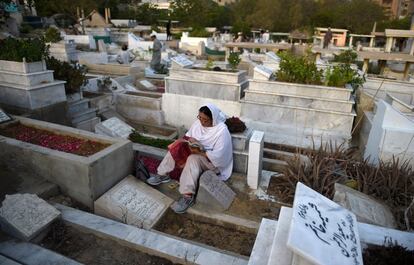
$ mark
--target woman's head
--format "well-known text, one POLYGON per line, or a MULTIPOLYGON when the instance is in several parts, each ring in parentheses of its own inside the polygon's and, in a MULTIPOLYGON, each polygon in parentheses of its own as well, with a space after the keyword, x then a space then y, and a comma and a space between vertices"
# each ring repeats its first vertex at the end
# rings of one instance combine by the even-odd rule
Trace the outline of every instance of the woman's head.
POLYGON ((212 127, 213 125, 213 116, 211 111, 207 106, 203 106, 199 109, 199 113, 197 117, 198 118, 200 122, 203 127, 212 127))

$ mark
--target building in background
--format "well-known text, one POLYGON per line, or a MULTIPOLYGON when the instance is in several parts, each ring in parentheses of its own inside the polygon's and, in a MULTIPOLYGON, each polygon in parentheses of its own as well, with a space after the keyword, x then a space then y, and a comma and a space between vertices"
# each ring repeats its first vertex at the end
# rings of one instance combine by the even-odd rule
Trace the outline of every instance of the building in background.
POLYGON ((408 15, 411 15, 414 11, 414 0, 375 0, 377 3, 384 7, 386 15, 391 18, 399 18, 404 17, 408 15))

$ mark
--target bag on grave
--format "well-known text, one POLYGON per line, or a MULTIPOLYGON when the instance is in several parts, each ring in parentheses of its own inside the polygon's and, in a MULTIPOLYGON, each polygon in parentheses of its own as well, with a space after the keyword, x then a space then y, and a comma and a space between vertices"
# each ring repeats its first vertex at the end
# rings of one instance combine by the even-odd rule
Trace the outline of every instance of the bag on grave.
POLYGON ((145 182, 146 182, 149 177, 150 179, 150 174, 147 168, 143 162, 142 160, 137 158, 136 160, 135 158, 135 176, 136 178, 141 180, 145 182))

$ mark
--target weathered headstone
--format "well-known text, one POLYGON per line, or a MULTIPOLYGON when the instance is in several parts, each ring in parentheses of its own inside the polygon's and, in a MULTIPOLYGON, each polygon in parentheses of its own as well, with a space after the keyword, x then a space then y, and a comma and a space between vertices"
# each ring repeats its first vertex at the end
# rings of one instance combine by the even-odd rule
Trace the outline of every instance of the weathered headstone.
POLYGON ((94 210, 96 214, 113 219, 145 229, 151 229, 162 216, 167 209, 172 204, 173 200, 139 180, 137 180, 134 176, 130 175, 124 179, 94 202, 94 210))
POLYGON ((13 119, 0 108, 0 124, 3 123, 7 122, 12 120, 13 119))
POLYGON ((52 206, 42 199, 40 199, 37 195, 31 194, 16 194, 12 195, 7 195, 0 209, 0 225, 2 230, 15 237, 25 241, 29 241, 34 238, 47 228, 54 221, 60 217, 60 212, 52 206))
POLYGON ((127 124, 121 120, 115 117, 113 117, 103 122, 99 123, 95 125, 95 132, 102 135, 105 135, 113 137, 120 137, 126 139, 127 139, 134 129, 134 128, 127 124))
POLYGON ((294 252, 294 256, 297 255, 306 263, 310 263, 324 265, 340 264, 345 265, 363 265, 362 256, 357 221, 355 215, 349 211, 299 182, 296 187, 292 219, 287 245, 294 252))
POLYGON ((179 55, 171 58, 172 62, 172 66, 174 67, 185 68, 191 68, 193 64, 194 63, 185 56, 183 55, 179 55))
POLYGON ((263 65, 259 65, 254 68, 254 74, 253 78, 257 80, 270 80, 273 75, 273 71, 267 67, 263 65))
POLYGON ((107 48, 106 45, 103 40, 98 40, 98 46, 99 52, 105 52, 105 53, 107 52, 107 48))
POLYGON ((221 180, 219 178, 214 172, 209 170, 203 173, 200 178, 199 183, 199 188, 197 196, 197 203, 201 203, 207 205, 211 208, 216 210, 221 211, 227 210, 230 206, 234 199, 236 194, 221 180))
POLYGON ((391 228, 396 228, 396 223, 393 215, 391 211, 388 206, 384 204, 365 194, 343 185, 336 183, 335 186, 335 194, 333 200, 340 205, 349 210, 355 214, 359 222, 367 223, 391 228))

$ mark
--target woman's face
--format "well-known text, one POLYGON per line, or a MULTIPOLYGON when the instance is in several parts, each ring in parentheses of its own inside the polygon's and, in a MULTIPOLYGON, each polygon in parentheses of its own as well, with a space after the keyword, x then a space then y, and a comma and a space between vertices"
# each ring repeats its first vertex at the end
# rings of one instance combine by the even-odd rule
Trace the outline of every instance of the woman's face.
POLYGON ((203 127, 212 127, 213 123, 212 125, 212 120, 205 114, 201 112, 198 113, 200 114, 196 117, 198 118, 200 122, 203 127))

